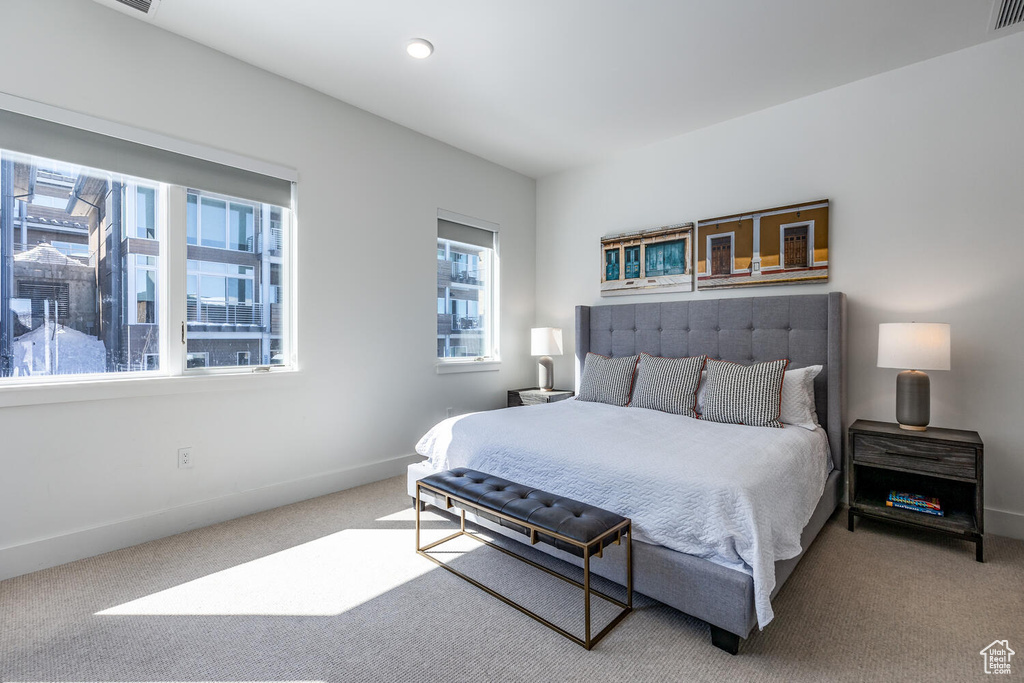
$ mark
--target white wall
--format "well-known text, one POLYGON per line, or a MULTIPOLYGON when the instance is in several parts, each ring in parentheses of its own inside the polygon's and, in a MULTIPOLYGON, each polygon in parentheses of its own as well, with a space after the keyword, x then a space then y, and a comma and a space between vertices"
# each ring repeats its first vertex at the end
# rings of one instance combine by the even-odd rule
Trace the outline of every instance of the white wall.
MULTIPOLYGON (((987 531, 1024 537, 1024 367, 1021 357, 1024 324, 1024 34, 1017 34, 678 137, 597 165, 542 178, 537 185, 537 325, 560 325, 566 333, 566 349, 573 349, 573 307, 578 304, 842 291, 848 294, 849 382, 847 424, 858 418, 894 420, 896 370, 876 368, 877 324, 888 321, 944 321, 952 324, 952 370, 932 373, 932 425, 979 430, 985 442, 987 531), (679 295, 650 295, 600 299, 599 237, 611 232, 656 226, 821 198, 831 199, 830 282, 826 285, 783 286, 679 295)), ((573 376, 572 351, 559 359, 555 376, 573 376)))
POLYGON ((5 37, 0 46, 0 91, 297 169, 300 175, 298 276, 300 373, 179 388, 170 394, 92 401, 0 408, 0 578, 398 473, 419 436, 451 406, 458 412, 504 405, 506 388, 528 384, 533 372, 527 340, 534 315, 535 181, 210 50, 84 0, 5 0, 3 7, 5 37), (435 244, 438 207, 501 224, 503 267, 500 340, 505 360, 500 371, 438 376, 433 369, 436 350, 435 244), (176 470, 176 448, 194 446, 194 470, 176 470))

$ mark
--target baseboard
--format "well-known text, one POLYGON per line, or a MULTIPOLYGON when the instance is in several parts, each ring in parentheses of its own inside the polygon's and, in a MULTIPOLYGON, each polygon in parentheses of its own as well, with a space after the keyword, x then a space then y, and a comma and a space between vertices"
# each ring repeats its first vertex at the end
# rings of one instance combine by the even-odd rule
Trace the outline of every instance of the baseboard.
POLYGON ((265 510, 404 474, 408 465, 422 459, 416 455, 406 455, 375 463, 356 466, 234 493, 100 525, 0 549, 0 580, 59 565, 265 510))
POLYGON ((987 508, 986 507, 984 524, 985 530, 985 534, 995 534, 1014 538, 1024 540, 1024 514, 1016 512, 987 508))

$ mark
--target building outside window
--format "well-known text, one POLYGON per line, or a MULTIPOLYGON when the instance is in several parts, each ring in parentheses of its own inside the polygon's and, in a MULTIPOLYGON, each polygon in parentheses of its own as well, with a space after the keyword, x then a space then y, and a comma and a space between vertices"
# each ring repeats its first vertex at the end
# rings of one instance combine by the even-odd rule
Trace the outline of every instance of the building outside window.
POLYGON ((3 150, 0 155, 0 252, 7 244, 14 256, 0 267, 0 377, 32 377, 122 372, 159 367, 160 340, 158 291, 160 240, 156 240, 162 218, 157 210, 165 189, 157 182, 3 150))
POLYGON ((286 296, 283 274, 284 262, 285 228, 288 223, 288 210, 282 207, 190 189, 187 195, 187 249, 188 253, 186 291, 187 329, 187 350, 188 354, 204 354, 204 364, 190 367, 234 367, 251 365, 278 365, 284 363, 283 342, 286 296))
POLYGON ((439 218, 438 223, 437 258, 437 355, 438 359, 493 359, 497 357, 495 320, 496 300, 496 232, 439 218))

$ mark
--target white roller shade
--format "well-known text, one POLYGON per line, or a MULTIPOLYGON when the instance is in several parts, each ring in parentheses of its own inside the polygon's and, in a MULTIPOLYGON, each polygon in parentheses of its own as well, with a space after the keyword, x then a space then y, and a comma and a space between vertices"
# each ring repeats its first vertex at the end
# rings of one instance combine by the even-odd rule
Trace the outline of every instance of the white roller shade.
POLYGON ((439 218, 438 223, 438 237, 444 239, 489 249, 494 249, 494 231, 473 227, 439 218))
POLYGON ((205 160, 9 111, 0 110, 0 148, 8 150, 113 172, 287 207, 291 207, 291 185, 290 181, 205 160))

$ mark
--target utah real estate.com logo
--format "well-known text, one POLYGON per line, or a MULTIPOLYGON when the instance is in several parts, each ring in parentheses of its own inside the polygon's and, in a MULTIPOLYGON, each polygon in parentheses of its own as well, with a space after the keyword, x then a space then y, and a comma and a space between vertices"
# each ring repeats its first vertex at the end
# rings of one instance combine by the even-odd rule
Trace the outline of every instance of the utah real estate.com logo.
POLYGON ((1010 648, 1007 640, 996 640, 980 651, 980 653, 984 658, 984 672, 987 674, 1011 674, 1011 665, 1010 661, 1015 652, 1010 648))

